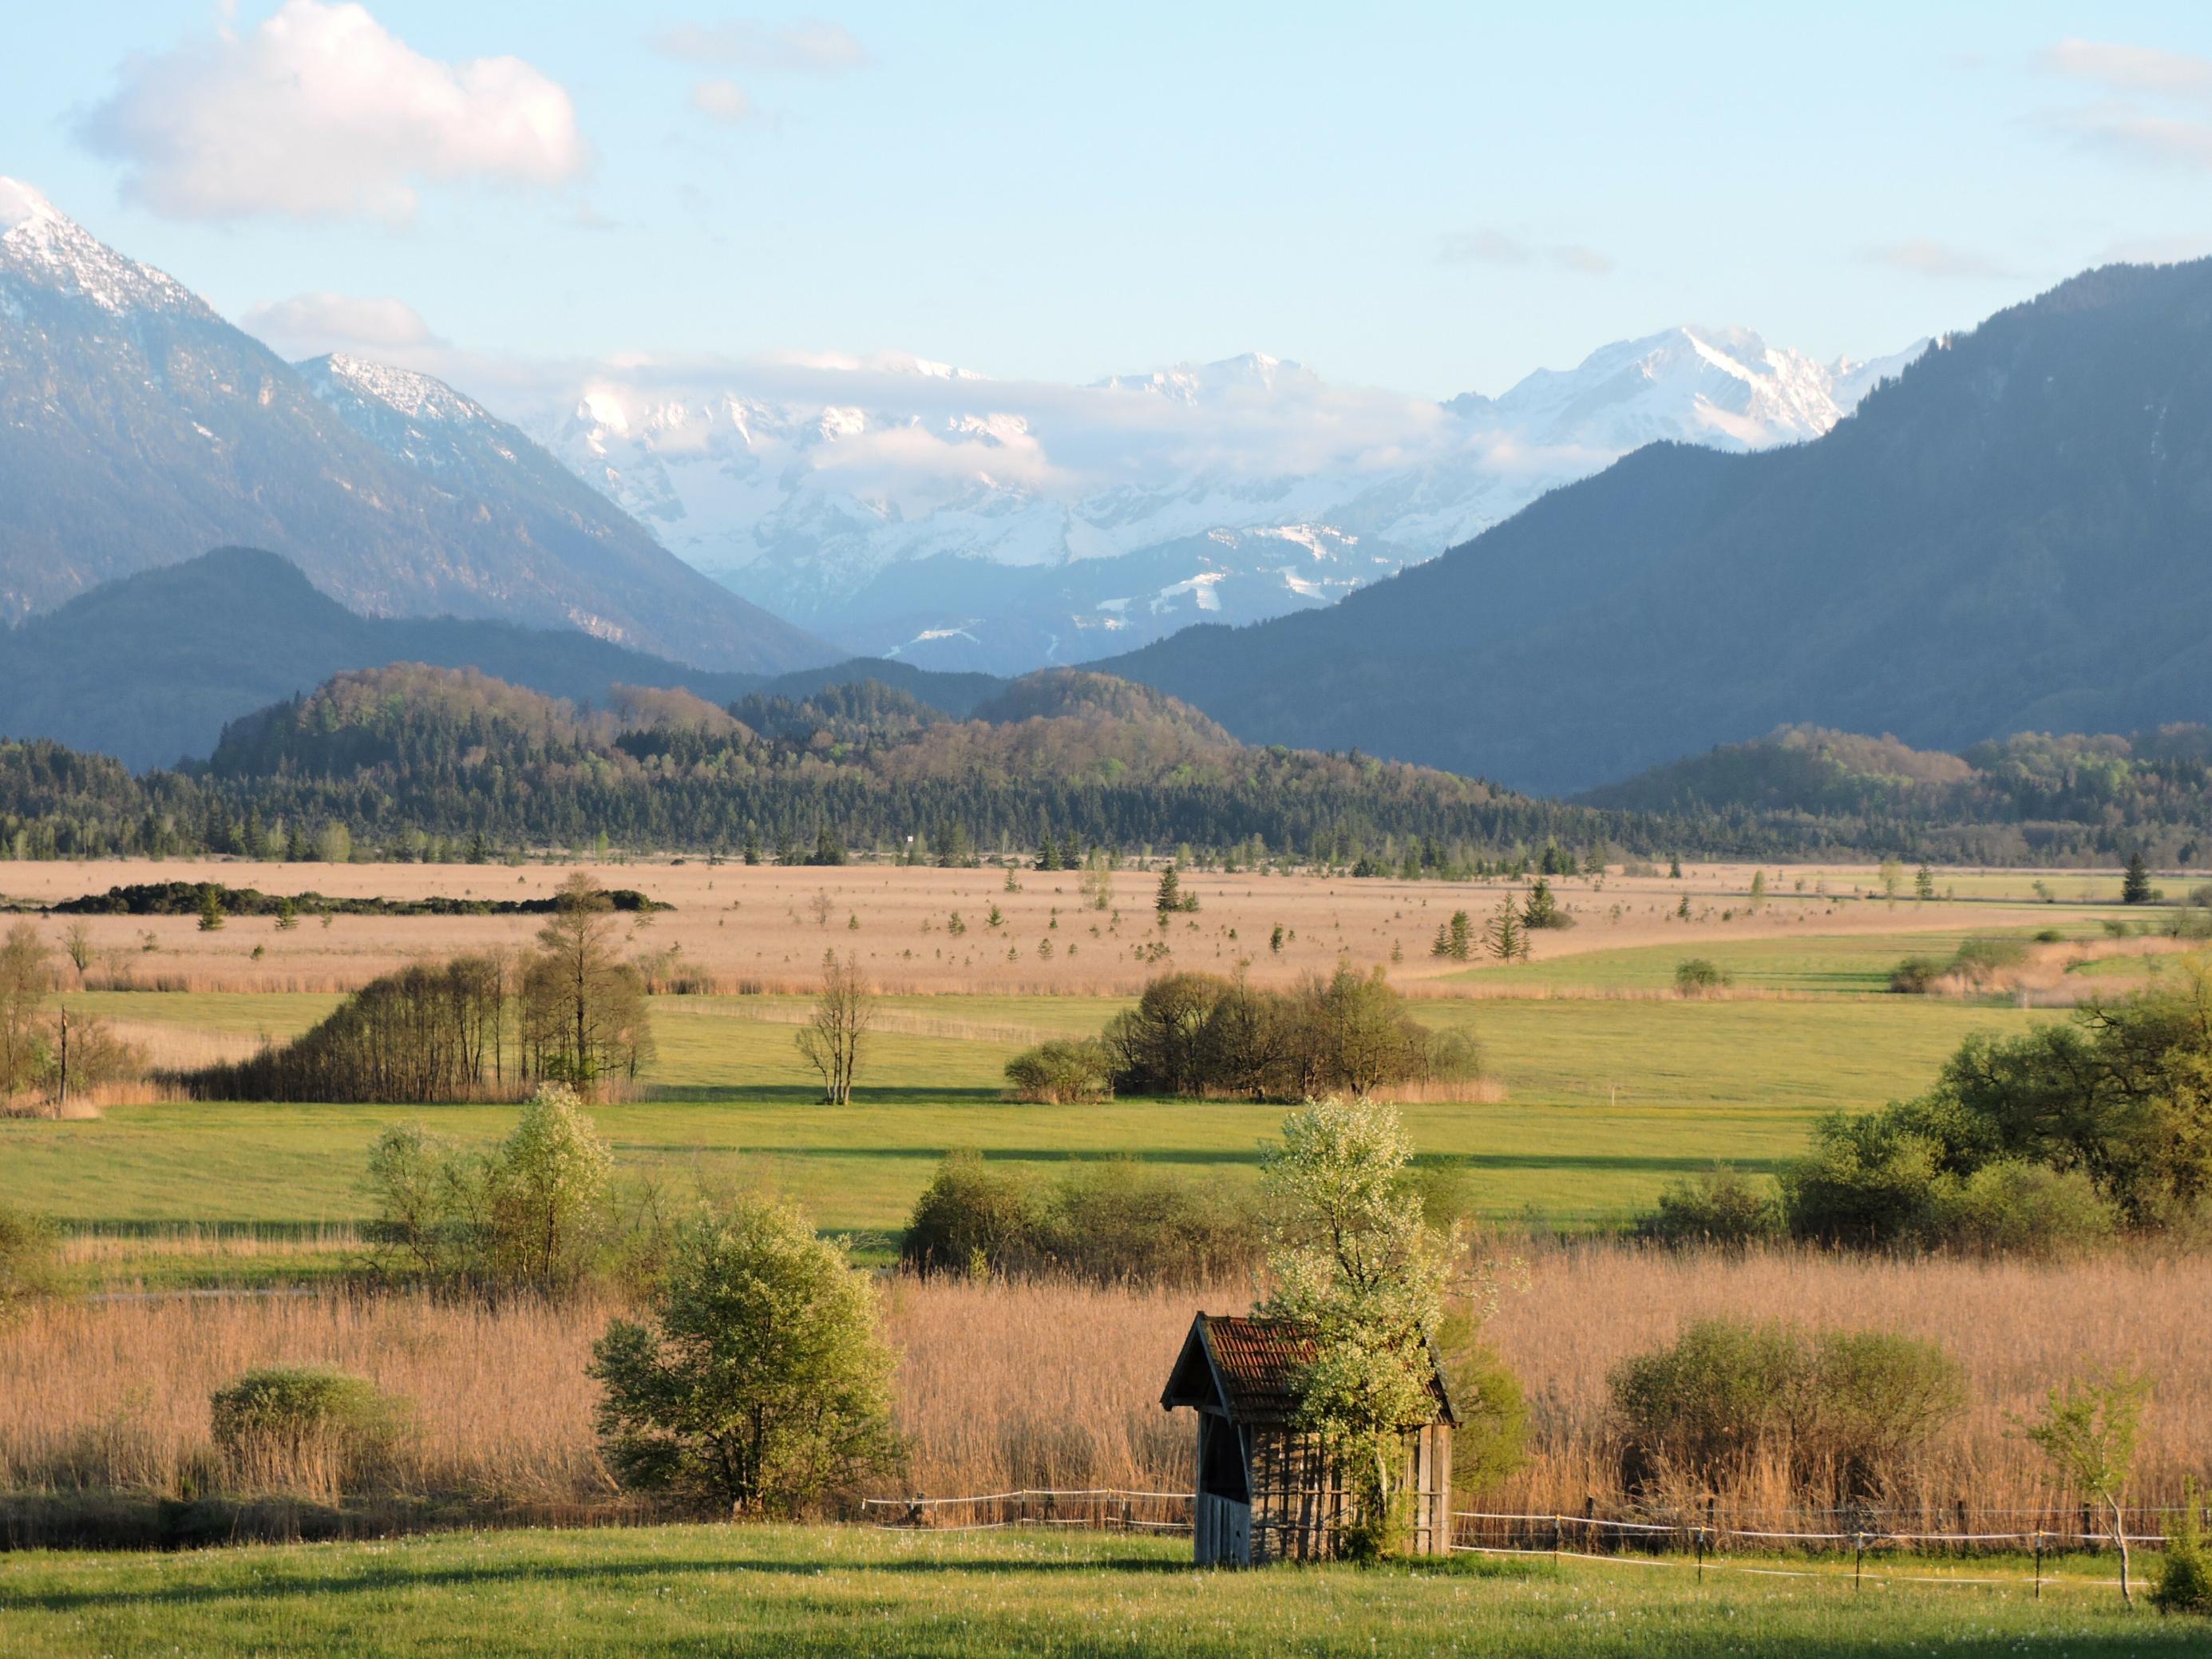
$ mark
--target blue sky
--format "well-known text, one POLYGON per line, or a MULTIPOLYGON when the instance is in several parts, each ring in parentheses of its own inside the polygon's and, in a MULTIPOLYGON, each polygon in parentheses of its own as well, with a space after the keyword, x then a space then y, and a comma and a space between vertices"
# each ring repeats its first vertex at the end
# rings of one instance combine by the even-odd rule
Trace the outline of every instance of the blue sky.
POLYGON ((373 0, 363 14, 304 0, 211 5, 17 0, 0 31, 0 171, 33 182, 105 240, 175 273, 230 313, 368 336, 418 330, 487 358, 907 351, 1013 379, 1078 380, 1256 349, 1304 361, 1333 380, 1435 395, 1500 389, 1534 367, 1569 365, 1596 344, 1682 321, 1741 324, 1820 356, 1875 353, 1978 317, 2102 259, 2212 252, 2212 8, 2175 4, 1746 6, 866 5, 787 13, 443 0, 373 0))

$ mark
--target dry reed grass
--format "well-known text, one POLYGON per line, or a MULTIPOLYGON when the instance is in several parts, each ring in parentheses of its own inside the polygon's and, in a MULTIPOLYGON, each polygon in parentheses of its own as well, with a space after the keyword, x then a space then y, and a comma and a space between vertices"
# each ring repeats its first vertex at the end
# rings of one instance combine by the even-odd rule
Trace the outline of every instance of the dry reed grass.
MULTIPOLYGON (((2206 1267, 2202 1258, 2126 1255, 2070 1264, 1887 1260, 1788 1251, 1735 1257, 1662 1254, 1615 1244, 1539 1247, 1528 1261, 1528 1290, 1507 1295, 1489 1334, 1530 1398, 1532 1459, 1498 1489, 1460 1494, 1462 1506, 1552 1513, 1625 1505, 1607 1419, 1607 1374, 1624 1357, 1669 1340, 1685 1322, 1720 1314, 1902 1332, 1942 1343, 1966 1368, 1972 1404, 1905 1494, 1930 1523, 1949 1527, 1960 1501, 1974 1511, 2057 1511, 2068 1500, 2011 1426, 2056 1382, 2109 1362, 2147 1364, 2160 1382, 2141 1460, 2137 1501, 2169 1504, 2212 1457, 2212 1322, 2204 1318, 2206 1267)), ((616 1496, 590 1438, 593 1387, 582 1374, 591 1342, 614 1309, 604 1305, 479 1307, 320 1295, 266 1298, 128 1300, 41 1307, 0 1342, 0 1490, 178 1492, 207 1466, 209 1394, 250 1367, 272 1364, 330 1364, 356 1372, 409 1402, 415 1419, 390 1477, 404 1493, 462 1494, 509 1505, 593 1506, 616 1496)), ((1242 1309, 1249 1287, 1168 1294, 1039 1285, 887 1281, 886 1330, 902 1352, 896 1409, 913 1449, 903 1492, 950 1496, 1032 1486, 1182 1490, 1188 1480, 1189 1425, 1158 1407, 1158 1391, 1194 1308, 1242 1309)), ((1771 1474, 1724 1497, 1722 1522, 1788 1510, 1794 1496, 1771 1474)))
MULTIPOLYGON (((1160 933, 1152 912, 1154 874, 1127 869, 1115 878, 1114 912, 1087 908, 1074 873, 1022 871, 1011 894, 1000 868, 949 871, 868 864, 823 869, 649 860, 588 866, 268 865, 207 860, 15 863, 0 878, 9 902, 35 907, 130 883, 216 880, 270 892, 496 900, 549 896, 576 866, 608 885, 632 886, 674 908, 629 926, 629 949, 653 963, 657 981, 724 994, 811 992, 823 950, 853 951, 881 988, 904 993, 1130 995, 1164 967, 1227 972, 1246 960, 1255 982, 1283 985, 1348 957, 1359 966, 1386 963, 1403 989, 1471 996, 1500 994, 1475 981, 1437 984, 1466 966, 1429 955, 1437 925, 1457 908, 1484 915, 1512 885, 1193 872, 1182 882, 1202 907, 1160 933), (1164 936, 1174 952, 1165 963, 1140 961, 1137 951, 1164 936), (1268 948, 1276 926, 1286 931, 1283 950, 1268 948), (817 895, 828 899, 827 921, 816 920, 817 895), (967 931, 947 931, 957 909, 967 931), (994 904, 1003 925, 985 924, 994 904)), ((314 917, 283 931, 270 918, 234 918, 221 931, 201 933, 193 917, 86 917, 97 957, 83 988, 342 993, 415 960, 526 945, 538 925, 532 917, 314 917)), ((1619 947, 1785 937, 1998 927, 2051 921, 2049 906, 1938 901, 1893 907, 1830 893, 1771 894, 1755 912, 1746 908, 1749 866, 1693 867, 1684 878, 1556 877, 1553 884, 1579 927, 1537 937, 1538 959, 1619 947), (1699 921, 1675 921, 1674 908, 1685 892, 1702 908, 1699 921)))

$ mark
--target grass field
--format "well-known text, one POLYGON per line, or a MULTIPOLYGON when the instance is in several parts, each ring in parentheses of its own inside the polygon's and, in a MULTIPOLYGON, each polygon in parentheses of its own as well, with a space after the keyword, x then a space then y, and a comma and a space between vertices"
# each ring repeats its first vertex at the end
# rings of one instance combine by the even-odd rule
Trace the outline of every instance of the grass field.
MULTIPOLYGON (((1937 1000, 1890 997, 1802 1000, 1438 1000, 1418 1004, 1420 1018, 1474 1031, 1500 1102, 1407 1104, 1404 1115, 1425 1161, 1467 1170, 1477 1213, 1584 1225, 1645 1206, 1668 1180, 1722 1159, 1756 1170, 1800 1151, 1814 1118, 1915 1092, 1970 1030, 2013 1030, 2051 1014, 1937 1000)), ((623 1164, 677 1185, 767 1184, 801 1201, 823 1228, 878 1232, 899 1226, 936 1160, 957 1147, 1043 1165, 1073 1158, 1127 1156, 1244 1176, 1282 1115, 1273 1105, 1127 1100, 1084 1109, 1009 1105, 997 1099, 1005 1060, 1030 1040, 1097 1030, 1121 1001, 1108 998, 993 996, 890 999, 851 1107, 825 1109, 792 1039, 799 999, 700 997, 657 1000, 654 1099, 595 1109, 623 1164)), ((0 1151, 18 1200, 84 1229, 211 1223, 297 1231, 355 1220, 363 1213, 359 1182, 367 1149, 385 1123, 418 1117, 459 1141, 490 1142, 513 1122, 512 1108, 227 1105, 173 1103, 110 1107, 95 1121, 0 1121, 0 1151)), ((88 1008, 187 1030, 289 1035, 331 1006, 328 995, 93 994, 72 1000, 88 1008)))
MULTIPOLYGON (((0 1650, 26 1659, 180 1652, 322 1656, 579 1654, 876 1656, 960 1659, 987 1653, 1134 1656, 1425 1655, 1447 1653, 1651 1659, 1723 1653, 1765 1659, 1881 1659, 1932 1651, 1981 1657, 2045 1650, 2083 1659, 2203 1652, 2212 1633, 2203 1621, 2126 1613, 2114 1591, 2059 1581, 2038 1601, 2026 1588, 1894 1583, 1877 1566, 1856 1594, 1846 1565, 1821 1578, 1764 1577, 1653 1565, 1462 1557, 1437 1566, 1194 1571, 1183 1540, 1021 1531, 951 1537, 855 1530, 691 1527, 584 1533, 521 1532, 357 1545, 257 1547, 164 1557, 18 1556, 0 1577, 0 1650)), ((1942 1576, 1919 1562, 1904 1572, 1942 1576)))

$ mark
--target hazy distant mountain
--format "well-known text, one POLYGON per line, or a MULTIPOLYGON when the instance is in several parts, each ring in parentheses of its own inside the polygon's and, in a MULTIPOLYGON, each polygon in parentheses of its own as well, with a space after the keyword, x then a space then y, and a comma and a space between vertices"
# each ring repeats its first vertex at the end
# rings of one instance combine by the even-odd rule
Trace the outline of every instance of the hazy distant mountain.
POLYGON ((1736 455, 1673 444, 1647 447, 1434 561, 1316 612, 1237 629, 1200 628, 1100 666, 1158 686, 1206 710, 1244 739, 1367 750, 1548 792, 1589 787, 1698 749, 1797 722, 1891 733, 1914 747, 1953 749, 2019 730, 2124 731, 2212 715, 2212 262, 2092 271, 1938 345, 1816 442, 1736 455))
POLYGON ((752 599, 857 650, 1004 672, 1097 656, 1201 621, 1243 622, 1323 605, 1495 524, 1541 494, 1653 440, 1680 439, 1729 449, 1761 448, 1818 436, 1924 345, 1872 362, 1820 363, 1742 331, 1680 328, 1602 349, 1571 371, 1534 374, 1495 400, 1469 394, 1444 404, 1329 385, 1302 366, 1258 355, 1069 387, 1002 383, 937 364, 901 358, 763 369, 762 384, 671 387, 655 373, 594 381, 566 412, 536 424, 550 447, 690 562, 752 599))
POLYGON ((829 684, 874 678, 909 691, 948 714, 961 715, 1002 688, 998 680, 925 674, 899 664, 858 664, 801 672, 780 678, 706 671, 627 649, 570 629, 537 629, 481 620, 360 617, 315 589, 297 568, 275 554, 233 547, 112 582, 0 634, 0 738, 51 738, 77 750, 112 755, 137 769, 209 755, 227 721, 313 688, 337 673, 404 662, 480 670, 507 682, 580 703, 605 705, 614 686, 682 687, 720 703, 759 690, 802 698, 829 684))
POLYGON ((339 362, 319 364, 314 385, 173 280, 104 246, 27 185, 0 179, 0 616, 13 617, 54 605, 101 582, 237 543, 265 546, 295 559, 322 590, 362 612, 391 616, 455 614, 569 628, 718 668, 775 671, 829 659, 829 648, 699 576, 598 494, 583 489, 520 434, 438 384, 339 362))

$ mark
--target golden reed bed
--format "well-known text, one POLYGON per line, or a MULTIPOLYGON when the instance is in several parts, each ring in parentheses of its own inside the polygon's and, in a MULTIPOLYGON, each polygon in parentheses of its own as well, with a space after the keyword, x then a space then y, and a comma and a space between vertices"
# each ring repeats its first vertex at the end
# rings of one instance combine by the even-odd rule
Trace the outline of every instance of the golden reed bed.
MULTIPOLYGON (((1539 1249, 1528 1261, 1528 1290, 1506 1294, 1490 1334, 1529 1394, 1534 1457, 1527 1469, 1493 1491, 1461 1493, 1463 1506, 1571 1513, 1623 1503, 1607 1437, 1606 1374, 1622 1356, 1669 1339, 1684 1321, 1721 1313, 1893 1329, 1942 1341, 1967 1367, 1973 1403, 1917 1480, 1930 1524, 1950 1525, 1959 1501, 1978 1511, 2043 1510, 2066 1501, 2011 1425, 2054 1381, 2100 1362, 2139 1362, 2160 1379, 2142 1457, 2137 1502, 2168 1503, 2212 1461, 2212 1329, 2203 1258, 2131 1255, 2068 1265, 1880 1260, 1788 1252, 1734 1260, 1599 1245, 1539 1249)), ((328 1363, 367 1375, 415 1407, 397 1484, 410 1494, 466 1493, 497 1504, 590 1507, 616 1497, 591 1439, 587 1350, 611 1310, 604 1306, 483 1308, 313 1295, 252 1299, 171 1299, 50 1305, 0 1336, 0 1491, 95 1489, 177 1493, 206 1468, 209 1392, 252 1365, 328 1363)), ((886 1280, 887 1328, 902 1352, 898 1413, 914 1448, 905 1492, 936 1495, 1097 1485, 1174 1490, 1188 1481, 1188 1426, 1157 1406, 1162 1379, 1194 1309, 1239 1310, 1249 1289, 1229 1285, 1200 1294, 886 1280)), ((1779 1480, 1757 1481, 1728 1498, 1720 1518, 1771 1514, 1790 1506, 1779 1480)))
MULTIPOLYGON (((1468 966, 1429 954, 1437 926, 1462 907, 1481 921, 1516 884, 1195 872, 1183 878, 1200 911, 1170 919, 1169 963, 1140 961, 1137 951, 1161 939, 1152 908, 1156 875, 1129 869, 1114 878, 1115 915, 1087 908, 1076 873, 1020 871, 1010 894, 1001 869, 752 867, 690 860, 582 866, 606 886, 634 887, 674 908, 628 931, 627 950, 710 991, 811 992, 823 950, 854 951, 880 989, 911 994, 1129 994, 1163 967, 1227 972, 1245 959, 1255 981, 1285 984, 1349 957, 1358 964, 1388 963, 1404 989, 1482 996, 1482 980, 1437 982, 1468 966), (967 931, 947 928, 957 909, 967 931)), ((526 946, 538 926, 534 917, 306 917, 288 931, 269 918, 234 918, 218 932, 201 932, 194 917, 88 917, 94 957, 80 982, 88 988, 329 994, 347 991, 412 960, 526 946)), ((1684 878, 1555 878, 1559 901, 1578 926, 1534 939, 1537 958, 1618 947, 1837 934, 1978 929, 2050 921, 2051 911, 2030 904, 1863 902, 1845 891, 1800 893, 1775 873, 1772 895, 1754 911, 1748 906, 1749 866, 1697 866, 1684 878), (1686 893, 1698 920, 1676 921, 1673 911, 1686 893)), ((518 899, 549 896, 577 866, 294 865, 203 860, 15 862, 0 872, 0 898, 24 906, 46 905, 126 884, 186 881, 341 897, 518 899)), ((58 947, 65 925, 58 916, 40 924, 58 947)))

